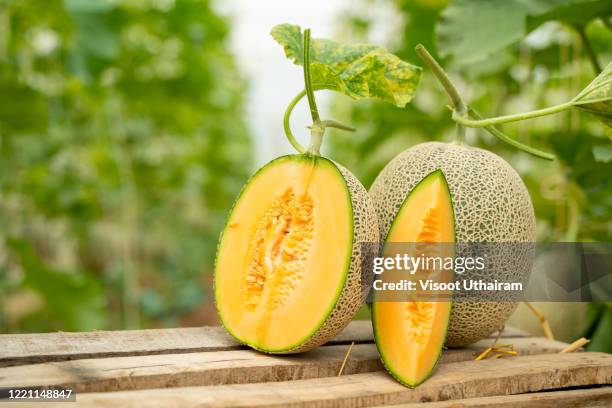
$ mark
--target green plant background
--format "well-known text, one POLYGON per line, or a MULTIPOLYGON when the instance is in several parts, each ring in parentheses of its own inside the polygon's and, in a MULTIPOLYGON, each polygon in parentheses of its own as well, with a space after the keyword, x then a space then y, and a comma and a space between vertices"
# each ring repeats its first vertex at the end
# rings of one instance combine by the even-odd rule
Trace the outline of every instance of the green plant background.
POLYGON ((209 282, 218 235, 228 209, 251 170, 251 145, 243 114, 245 85, 227 48, 228 22, 213 12, 208 0, 171 2, 142 0, 117 2, 78 0, 54 1, 20 0, 0 3, 0 157, 0 244, 1 332, 96 329, 164 326, 215 321, 209 282))
MULTIPOLYGON (((209 0, 152 1, 0 0, 0 332, 25 332, 162 327, 216 323, 210 281, 217 238, 230 205, 251 172, 253 151, 244 110, 246 85, 227 46, 230 22, 213 11, 209 0)), ((448 5, 445 0, 363 0, 337 20, 338 38, 349 42, 368 41, 378 29, 371 8, 392 7, 400 22, 386 44, 404 60, 420 65, 413 46, 422 42, 448 69, 471 104, 488 116, 525 111, 571 100, 595 75, 587 50, 590 44, 602 66, 612 58, 612 37, 610 1, 570 0, 505 1, 457 0, 448 5)), ((496 152, 516 168, 529 188, 538 217, 538 238, 543 241, 610 241, 612 236, 612 147, 600 123, 584 113, 570 112, 502 127, 513 138, 556 154, 559 160, 550 163, 522 153, 481 131, 468 131, 468 143, 496 152)), ((380 169, 401 150, 426 140, 452 140, 454 125, 445 106, 450 102, 426 69, 415 99, 404 110, 379 102, 351 101, 341 96, 334 101, 335 117, 358 128, 354 135, 330 131, 324 150, 355 173, 367 187, 380 169)), ((584 333, 567 331, 566 337, 588 334, 593 349, 612 351, 612 307, 604 303, 581 309, 584 333)))

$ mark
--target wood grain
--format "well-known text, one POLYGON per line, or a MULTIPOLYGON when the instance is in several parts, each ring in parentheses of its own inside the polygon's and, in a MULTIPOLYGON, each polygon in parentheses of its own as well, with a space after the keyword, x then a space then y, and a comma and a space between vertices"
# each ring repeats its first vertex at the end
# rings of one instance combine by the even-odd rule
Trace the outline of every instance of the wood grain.
POLYGON ((601 353, 572 353, 525 356, 509 359, 485 360, 477 362, 472 361, 442 364, 431 378, 416 389, 405 388, 383 371, 343 376, 291 381, 178 388, 81 394, 77 398, 78 405, 97 407, 193 407, 197 406, 224 407, 356 407, 414 402, 425 402, 507 395, 574 387, 612 384, 612 355, 601 353))
POLYGON ((459 400, 425 403, 414 403, 394 405, 390 408, 466 408, 470 407, 477 408, 513 408, 517 407, 526 408, 608 408, 612 406, 612 387, 603 387, 599 388, 594 388, 549 392, 542 392, 514 395, 505 396, 501 398, 498 396, 490 397, 472 398, 459 400))
MULTIPOLYGON (((329 377, 337 374, 348 347, 347 345, 328 345, 300 355, 288 356, 272 356, 249 350, 238 350, 141 356, 86 359, 0 368, 0 387, 31 387, 62 386, 80 392, 97 392, 139 389, 264 382, 329 377)), ((369 372, 383 369, 375 344, 359 344, 354 346, 344 371, 344 375, 369 372)), ((566 344, 542 338, 516 338, 504 340, 512 343, 521 355, 556 353, 564 348, 566 344)), ((448 363, 472 360, 485 348, 490 345, 491 340, 484 340, 468 348, 444 350, 440 363, 448 363)))
MULTIPOLYGON (((348 345, 331 345, 322 347, 307 353, 289 356, 272 356, 249 350, 236 350, 213 352, 207 352, 78 360, 11 367, 0 369, 0 387, 20 386, 25 387, 62 386, 80 392, 105 391, 209 385, 280 381, 313 378, 328 377, 337 375, 348 345)), ((345 374, 369 372, 382 369, 377 350, 373 344, 361 344, 354 346, 344 370, 345 374)))
MULTIPOLYGON (((246 347, 239 344, 221 327, 201 327, 191 328, 114 331, 98 331, 78 333, 64 332, 33 334, 10 334, 0 335, 0 367, 43 362, 73 360, 78 359, 167 354, 220 351, 245 349, 246 347)), ((352 321, 346 329, 327 344, 369 343, 374 342, 370 320, 352 321)), ((501 337, 526 337, 527 333, 508 327, 501 337)))
MULTIPOLYGON (((34 334, 20 334, 0 335, 0 367, 41 362, 70 360, 88 358, 99 358, 120 356, 151 355, 177 353, 205 352, 246 349, 246 347, 239 344, 221 327, 210 327, 140 330, 80 332, 82 333, 62 332, 34 334)), ((353 341, 357 343, 365 343, 374 341, 370 321, 352 321, 337 337, 331 340, 328 344, 349 344, 353 341)))

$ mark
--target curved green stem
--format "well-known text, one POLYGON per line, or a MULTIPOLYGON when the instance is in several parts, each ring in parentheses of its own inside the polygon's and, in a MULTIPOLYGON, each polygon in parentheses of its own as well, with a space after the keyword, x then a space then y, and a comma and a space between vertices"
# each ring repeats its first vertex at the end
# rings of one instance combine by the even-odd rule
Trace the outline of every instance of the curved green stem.
POLYGON ((494 125, 508 121, 522 120, 527 118, 545 115, 568 109, 572 106, 571 102, 554 107, 532 112, 489 119, 482 119, 478 113, 472 108, 467 106, 456 88, 444 70, 422 44, 416 46, 415 51, 431 70, 442 85, 454 104, 453 115, 453 119, 457 124, 457 140, 462 143, 465 132, 464 126, 473 127, 483 127, 490 133, 501 140, 519 149, 544 159, 550 160, 554 160, 554 155, 539 150, 523 144, 509 137, 494 127, 494 125), (475 120, 470 119, 469 116, 475 117, 475 120))
POLYGON ((321 121, 315 99, 314 95, 315 87, 312 83, 312 79, 310 73, 310 38, 311 34, 310 29, 304 29, 303 47, 304 51, 303 58, 303 66, 305 89, 296 95, 289 104, 284 115, 284 130, 288 140, 295 149, 300 153, 307 153, 319 156, 324 134, 327 127, 331 127, 348 131, 354 131, 355 129, 333 120, 329 120, 321 121), (308 149, 304 148, 297 140, 294 136, 290 128, 290 117, 293 110, 297 104, 305 95, 307 96, 313 123, 309 128, 311 132, 311 142, 308 149))
POLYGON ((480 128, 529 119, 561 112, 565 111, 573 107, 573 102, 567 102, 562 104, 538 110, 490 118, 479 120, 474 120, 470 119, 464 115, 459 114, 457 111, 454 111, 452 117, 456 122, 468 127, 476 128, 480 128))
POLYGON ((286 109, 283 122, 284 126, 284 130, 287 138, 293 147, 300 153, 304 153, 308 150, 302 146, 297 140, 294 136, 291 130, 290 125, 290 117, 292 112, 294 108, 297 104, 306 94, 306 90, 303 90, 295 96, 289 104, 286 109))
POLYGON ((310 36, 311 32, 310 29, 304 29, 304 47, 303 65, 305 88, 311 113, 312 119, 315 124, 320 121, 320 119, 316 103, 314 96, 314 91, 311 78, 310 71, 310 36))
MULTIPOLYGON (((284 114, 283 125, 286 136, 292 146, 300 153, 306 153, 308 150, 299 143, 291 131, 290 122, 290 118, 294 108, 307 93, 305 89, 304 89, 295 96, 288 105, 284 114)), ((318 132, 322 129, 329 128, 334 128, 347 131, 355 131, 356 129, 334 120, 321 120, 317 126, 314 125, 310 127, 311 132, 318 132)), ((322 90, 316 87, 312 90, 315 91, 322 90)))
MULTIPOLYGON (((467 107, 457 89, 444 70, 422 44, 418 44, 415 48, 415 50, 418 55, 429 68, 441 84, 450 98, 454 106, 454 110, 463 116, 467 116, 467 107)), ((457 122, 457 128, 456 139, 458 143, 463 143, 465 138, 465 129, 463 125, 457 122)))
MULTIPOLYGON (((521 143, 509 137, 505 134, 493 126, 487 126, 485 129, 490 133, 495 136, 499 139, 521 150, 540 158, 547 160, 554 160, 555 156, 554 155, 529 146, 521 143)), ((476 110, 471 107, 468 107, 469 114, 476 119, 483 119, 480 115, 476 110)))

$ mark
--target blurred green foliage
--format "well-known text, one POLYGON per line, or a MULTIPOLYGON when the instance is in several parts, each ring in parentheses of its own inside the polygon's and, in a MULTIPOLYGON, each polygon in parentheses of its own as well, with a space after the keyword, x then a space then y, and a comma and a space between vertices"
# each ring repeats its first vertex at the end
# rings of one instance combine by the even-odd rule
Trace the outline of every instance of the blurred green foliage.
POLYGON ((175 325, 180 317, 203 304, 211 305, 210 278, 217 238, 227 212, 250 170, 251 149, 243 115, 244 83, 227 48, 228 23, 212 9, 209 0, 125 0, 121 1, 57 0, 1 0, 0 5, 0 310, 0 331, 80 330, 175 325))
MULTIPOLYGON (((439 33, 448 31, 448 26, 460 27, 466 38, 477 37, 471 31, 482 33, 481 42, 492 42, 488 36, 505 17, 504 7, 488 9, 488 17, 477 24, 469 21, 470 12, 455 9, 461 6, 474 7, 480 0, 448 2, 440 0, 397 1, 394 5, 403 18, 393 36, 393 52, 413 63, 423 66, 413 48, 422 42, 442 63, 463 92, 465 99, 487 117, 526 111, 566 102, 578 94, 596 75, 585 51, 585 47, 575 29, 552 19, 529 37, 521 30, 506 41, 499 40, 486 54, 474 51, 468 62, 453 55, 452 41, 441 53, 437 44, 443 45, 439 33)), ((612 185, 608 182, 612 171, 612 146, 601 125, 594 117, 574 111, 504 126, 503 130, 510 136, 522 142, 556 154, 557 160, 553 162, 537 159, 502 142, 482 130, 468 130, 468 143, 495 152, 511 163, 524 179, 530 191, 538 217, 539 239, 546 241, 609 241, 612 237, 612 185)), ((339 118, 359 129, 353 136, 336 132, 327 139, 331 156, 353 170, 367 188, 383 166, 401 151, 418 143, 433 140, 453 141, 454 124, 446 107, 451 101, 431 74, 426 69, 414 101, 401 110, 387 104, 348 101, 345 97, 338 99, 334 107, 339 118)), ((589 40, 603 66, 612 59, 612 30, 596 18, 585 27, 589 40)), ((354 11, 345 24, 349 39, 366 41, 374 23, 367 14, 354 11)), ((560 7, 587 0, 539 1, 560 7)), ((364 2, 371 8, 386 2, 372 0, 364 2)), ((472 43, 468 46, 475 50, 481 45, 472 43)), ((554 17, 558 14, 549 9, 547 13, 554 17)), ((467 44, 460 48, 467 53, 467 44)))
MULTIPOLYGON (((193 319, 196 324, 213 315, 209 287, 217 236, 233 200, 250 171, 251 147, 243 115, 244 83, 227 48, 228 23, 213 10, 209 0, 48 0, 0 0, 0 332, 107 329, 177 325, 203 307, 207 309, 193 319)), ((415 0, 364 0, 362 8, 354 6, 340 22, 350 42, 369 41, 378 29, 371 9, 392 7, 399 23, 390 36, 391 51, 415 65, 422 65, 413 50, 421 42, 446 66, 470 103, 487 117, 524 111, 568 101, 595 77, 588 50, 591 46, 602 67, 612 58, 609 0, 547 0, 494 2, 479 0, 415 0)), ((536 208, 540 241, 611 241, 612 231, 612 146, 595 118, 576 111, 505 126, 503 131, 518 140, 556 154, 558 159, 551 163, 527 155, 481 131, 468 131, 468 143, 494 151, 512 164, 525 180, 536 208)), ((333 132, 327 142, 332 157, 352 169, 368 188, 380 169, 402 150, 424 141, 453 139, 454 125, 445 106, 450 101, 426 69, 414 101, 402 110, 387 104, 339 98, 335 104, 336 116, 360 129, 352 135, 333 132)), ((591 304, 587 334, 595 349, 610 350, 611 305, 591 304)))
MULTIPOLYGON (((390 50, 409 62, 424 66, 413 50, 418 43, 424 44, 447 70, 467 101, 487 117, 528 111, 569 101, 597 76, 587 50, 591 48, 603 68, 612 60, 612 3, 608 1, 584 0, 537 0, 530 2, 515 0, 496 2, 481 0, 397 0, 392 2, 399 22, 389 36, 390 50)), ((529 189, 537 215, 538 241, 612 241, 612 145, 601 124, 592 116, 576 111, 503 126, 504 133, 522 142, 555 154, 558 160, 548 162, 519 151, 481 130, 468 130, 467 143, 495 152, 506 160, 519 172, 529 189)), ((431 73, 426 69, 414 99, 404 110, 378 103, 352 102, 340 97, 335 104, 337 118, 359 129, 353 136, 335 132, 328 137, 330 156, 350 168, 368 188, 380 170, 398 153, 418 143, 432 140, 453 141, 455 128, 446 106, 451 102, 431 73)), ((367 41, 379 26, 371 11, 374 7, 389 6, 389 1, 365 0, 362 8, 354 7, 344 22, 344 35, 352 41, 367 41)), ((595 348, 609 351, 612 344, 609 330, 612 314, 609 306, 593 304, 588 334, 599 333, 595 348)))

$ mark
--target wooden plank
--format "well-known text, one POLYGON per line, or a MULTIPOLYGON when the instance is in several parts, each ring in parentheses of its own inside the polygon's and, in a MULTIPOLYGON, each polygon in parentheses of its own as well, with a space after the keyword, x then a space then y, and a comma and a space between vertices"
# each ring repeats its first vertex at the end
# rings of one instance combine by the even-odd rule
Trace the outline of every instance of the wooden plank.
POLYGON ((506 396, 500 398, 499 396, 474 398, 448 401, 425 403, 414 403, 394 405, 391 408, 466 408, 470 407, 481 408, 512 408, 516 407, 527 408, 540 408, 544 407, 567 408, 608 408, 612 406, 612 387, 602 387, 600 388, 591 388, 560 391, 531 393, 506 396))
MULTIPOLYGON (((307 353, 288 356, 272 356, 249 350, 239 350, 163 355, 90 359, 10 367, 0 369, 0 388, 15 386, 25 387, 60 386, 73 389, 78 392, 106 391, 203 385, 233 384, 255 382, 285 381, 290 380, 336 376, 339 370, 349 345, 333 345, 322 347, 307 353)), ((354 346, 344 370, 346 374, 369 372, 382 369, 378 353, 374 344, 360 344, 354 346)))
MULTIPOLYGON (((204 352, 242 349, 247 348, 237 343, 222 327, 209 327, 118 331, 98 331, 78 333, 64 332, 33 334, 20 334, 0 335, 0 367, 41 362, 70 360, 88 358, 99 358, 119 356, 150 355, 177 353, 204 352)), ((370 321, 352 321, 336 338, 331 340, 329 344, 350 344, 353 340, 357 343, 365 343, 374 341, 370 321)))
POLYGON ((146 405, 152 407, 193 407, 197 406, 224 407, 303 407, 307 406, 326 407, 356 407, 414 402, 427 402, 526 393, 572 387, 612 384, 612 355, 591 352, 524 356, 506 360, 502 359, 442 364, 429 380, 415 389, 410 389, 399 384, 383 371, 336 377, 280 382, 212 386, 80 394, 76 402, 81 406, 106 407, 138 407, 146 405))
MULTIPOLYGON (((228 351, 122 357, 95 359, 87 359, 0 368, 0 387, 30 387, 61 386, 81 392, 94 392, 138 389, 264 382, 329 377, 337 374, 348 348, 346 345, 329 345, 300 355, 288 356, 270 356, 250 350, 234 350, 228 351)), ((344 375, 383 370, 375 344, 359 344, 354 346, 344 369, 344 375)), ((504 339, 512 343, 521 355, 555 353, 563 349, 567 344, 540 338, 504 339)), ((490 344, 492 340, 484 340, 468 348, 444 350, 440 363, 448 363, 471 360, 490 344)))
MULTIPOLYGON (((221 327, 200 327, 194 328, 161 329, 118 331, 97 331, 80 333, 64 332, 33 334, 10 334, 0 335, 0 367, 42 362, 123 356, 155 355, 160 354, 202 352, 245 349, 239 344, 221 327)), ((369 320, 352 321, 337 337, 331 340, 328 344, 348 344, 354 341, 359 344, 373 342, 372 326, 369 320)), ((507 328, 501 337, 526 337, 527 334, 517 329, 507 328)))

